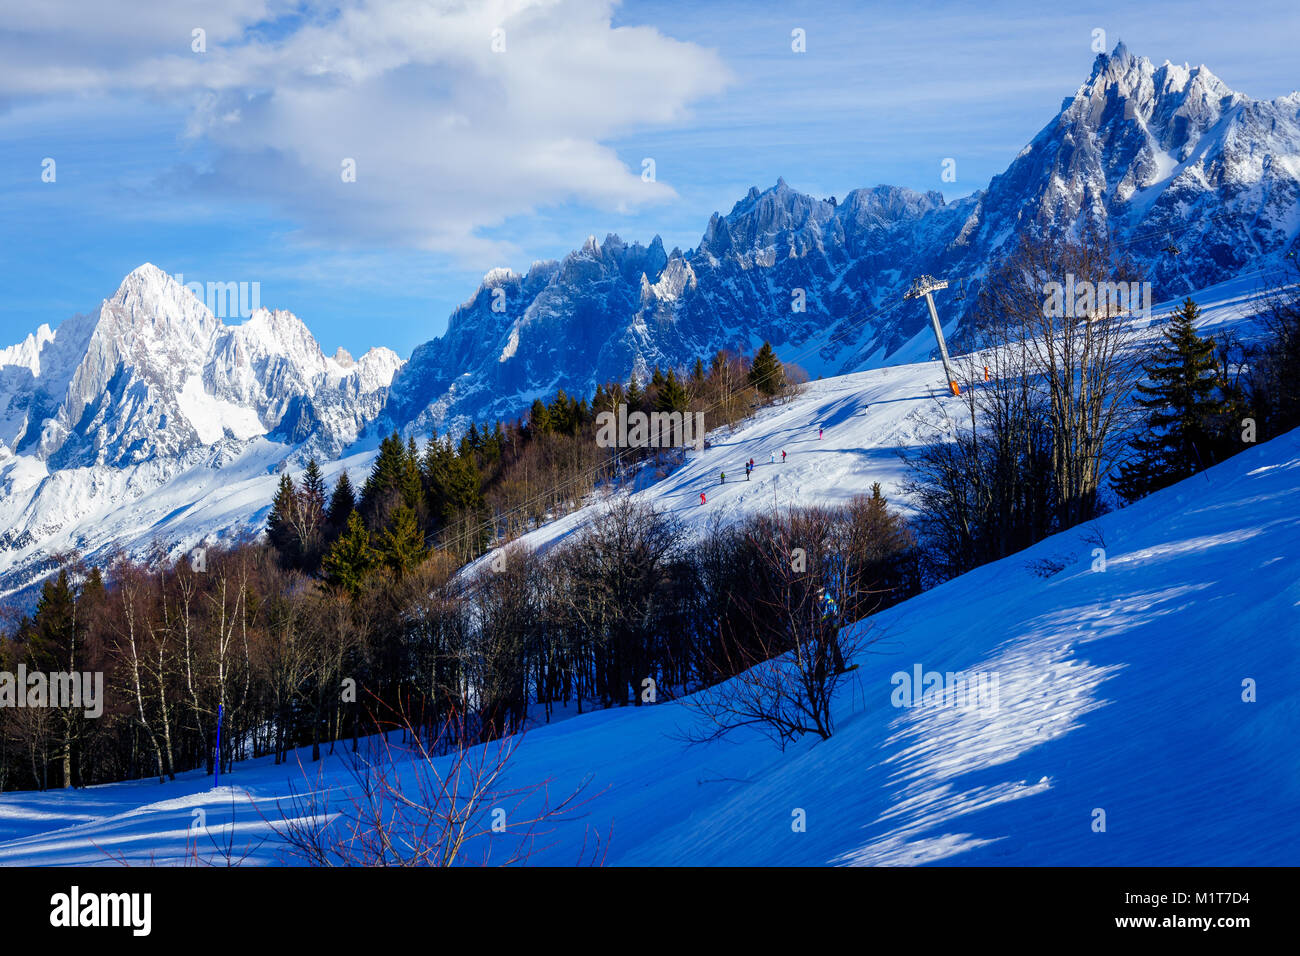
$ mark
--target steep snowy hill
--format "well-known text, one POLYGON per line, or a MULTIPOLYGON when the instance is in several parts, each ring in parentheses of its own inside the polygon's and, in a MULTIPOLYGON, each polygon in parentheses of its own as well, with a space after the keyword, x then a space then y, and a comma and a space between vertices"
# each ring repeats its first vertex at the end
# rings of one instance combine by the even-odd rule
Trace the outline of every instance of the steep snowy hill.
MULTIPOLYGON (((696 718, 680 700, 594 713, 531 730, 514 753, 503 786, 548 782, 553 800, 587 781, 585 816, 548 834, 532 862, 577 862, 589 824, 612 837, 608 862, 616 864, 730 864, 1295 865, 1300 838, 1300 782, 1288 760, 1300 711, 1300 520, 1300 432, 1293 432, 1095 522, 965 575, 869 619, 871 643, 835 705, 837 732, 827 741, 806 738, 782 753, 755 731, 714 743, 686 746, 679 732, 696 718), (971 706, 897 706, 898 678, 916 670, 996 677, 996 694, 971 706), (1029 567, 1047 558, 1062 569, 1046 579, 1029 567), (804 833, 790 826, 800 810, 807 820, 804 833)), ((259 843, 289 789, 326 788, 339 801, 350 784, 343 757, 306 771, 266 760, 238 765, 219 790, 195 773, 165 785, 143 781, 66 792, 0 794, 0 864, 72 864, 170 862, 182 859, 199 809, 209 830, 197 840, 206 854, 233 824, 234 848, 254 847, 252 862, 276 862, 276 842, 259 843)), ((805 501, 832 500, 884 426, 870 414, 847 416, 832 427, 844 440, 834 448, 805 438, 799 454, 811 463, 801 486, 805 501)), ((905 369, 887 391, 881 372, 829 382, 813 401, 849 410, 852 397, 907 400, 916 386, 905 369)), ((765 459, 755 434, 737 434, 734 455, 765 459)))
MULTIPOLYGON (((646 373, 655 364, 674 368, 726 346, 750 351, 763 341, 807 352, 804 364, 815 377, 929 357, 907 352, 925 326, 924 312, 902 307, 900 296, 918 273, 977 279, 1027 229, 1076 227, 1085 220, 1104 227, 1132 258, 1157 299, 1172 299, 1280 260, 1300 235, 1300 93, 1262 102, 1230 90, 1204 66, 1155 65, 1120 46, 1096 60, 1091 76, 986 190, 947 205, 940 194, 886 186, 855 190, 840 200, 803 195, 780 180, 769 190, 752 189, 727 215, 713 214, 696 249, 666 252, 657 236, 649 245, 593 237, 561 262, 535 263, 524 276, 498 268, 451 318, 447 334, 420 347, 395 379, 383 426, 417 431, 520 413, 534 397, 559 388, 588 395, 598 382, 646 373)), ((975 304, 955 287, 937 297, 945 315, 955 318, 975 304)))

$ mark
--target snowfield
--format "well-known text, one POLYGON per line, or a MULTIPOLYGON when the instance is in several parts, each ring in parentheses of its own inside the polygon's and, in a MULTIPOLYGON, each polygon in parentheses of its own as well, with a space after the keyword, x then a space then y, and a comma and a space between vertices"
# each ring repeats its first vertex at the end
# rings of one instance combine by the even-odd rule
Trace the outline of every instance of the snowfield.
MULTIPOLYGON (((584 815, 542 838, 531 863, 566 864, 578 861, 589 826, 607 838, 610 864, 791 865, 1293 865, 1300 861, 1300 780, 1292 758, 1300 717, 1300 436, 1297 430, 1142 501, 960 577, 861 623, 872 639, 835 703, 836 733, 829 741, 806 738, 782 752, 755 731, 691 747, 680 736, 697 718, 682 700, 600 711, 533 728, 521 740, 506 774, 506 785, 547 784, 553 802, 586 782, 584 815), (896 706, 894 674, 920 671, 997 677, 996 706, 896 706), (802 810, 806 831, 791 828, 802 810)), ((641 494, 696 527, 718 512, 731 519, 772 505, 839 502, 879 481, 894 489, 903 475, 894 450, 917 440, 915 412, 933 403, 937 365, 925 363, 826 379, 703 451, 641 494), (744 482, 743 461, 759 463, 752 481, 744 482)), ((196 817, 207 824, 198 849, 209 857, 231 825, 236 853, 251 846, 250 864, 277 864, 284 849, 273 839, 262 842, 289 788, 329 787, 336 796, 351 784, 343 749, 320 766, 244 761, 214 791, 209 778, 191 772, 166 785, 139 780, 73 792, 0 794, 0 864, 76 865, 181 861, 196 817)), ((580 525, 581 511, 534 532, 531 545, 551 544, 580 525)), ((1241 317, 1243 303, 1227 295, 1206 324, 1241 317)), ((268 476, 226 492, 241 499, 268 476)))

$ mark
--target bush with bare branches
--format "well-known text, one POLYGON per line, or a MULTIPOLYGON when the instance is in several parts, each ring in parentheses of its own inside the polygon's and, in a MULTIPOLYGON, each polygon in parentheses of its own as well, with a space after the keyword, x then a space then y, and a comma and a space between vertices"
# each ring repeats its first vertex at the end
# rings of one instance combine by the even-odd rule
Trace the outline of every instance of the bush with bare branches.
MULTIPOLYGON (((388 722, 376 721, 377 732, 352 759, 350 785, 332 787, 321 772, 277 805, 279 819, 267 821, 284 845, 289 862, 320 866, 431 866, 523 864, 546 843, 538 843, 563 823, 574 823, 591 797, 585 794, 591 778, 552 802, 548 781, 522 785, 507 782, 507 768, 523 737, 500 737, 486 744, 476 744, 469 720, 456 712, 431 731, 418 729, 403 714, 388 722), (399 730, 402 743, 394 745, 389 736, 399 730)), ((609 839, 586 826, 577 864, 603 865, 609 839)))

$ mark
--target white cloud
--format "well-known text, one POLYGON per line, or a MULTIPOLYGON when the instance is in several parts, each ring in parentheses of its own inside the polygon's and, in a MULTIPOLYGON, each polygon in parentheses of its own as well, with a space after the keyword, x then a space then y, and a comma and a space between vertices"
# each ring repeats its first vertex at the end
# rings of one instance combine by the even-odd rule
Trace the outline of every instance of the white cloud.
POLYGON ((692 103, 721 91, 730 77, 715 53, 644 27, 612 27, 610 1, 492 0, 471 3, 422 0, 351 0, 340 5, 299 5, 279 0, 233 0, 201 7, 173 2, 51 0, 19 8, 0 33, 0 102, 95 93, 149 95, 190 108, 184 135, 212 147, 215 162, 190 185, 206 193, 269 201, 301 224, 304 238, 329 244, 392 242, 438 251, 482 252, 480 231, 547 205, 576 202, 606 209, 632 209, 673 197, 671 186, 643 179, 603 144, 617 136, 683 121, 692 103), (191 52, 191 30, 206 29, 207 53, 191 52), (356 160, 357 182, 344 183, 340 174, 344 158, 356 160), (492 31, 504 30, 505 52, 492 52, 492 31))

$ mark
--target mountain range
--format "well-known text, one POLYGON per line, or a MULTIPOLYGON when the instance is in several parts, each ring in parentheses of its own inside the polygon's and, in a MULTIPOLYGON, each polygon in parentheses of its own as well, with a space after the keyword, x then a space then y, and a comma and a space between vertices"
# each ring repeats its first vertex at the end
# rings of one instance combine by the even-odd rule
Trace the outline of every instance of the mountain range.
POLYGON ((933 345, 925 309, 901 295, 921 272, 966 280, 935 296, 950 333, 959 337, 974 304, 969 289, 1025 231, 1102 224, 1138 265, 1158 301, 1275 266, 1296 247, 1300 226, 1300 92, 1266 102, 1232 91, 1204 66, 1155 65, 1120 46, 1096 59, 1090 77, 986 189, 949 203, 938 193, 881 185, 823 199, 803 194, 781 180, 765 191, 754 188, 725 215, 712 215, 696 248, 666 250, 657 236, 647 244, 594 236, 561 260, 536 262, 524 273, 495 268, 449 320, 446 333, 416 348, 405 363, 390 349, 374 348, 356 360, 341 350, 327 357, 302 321, 289 312, 258 309, 242 324, 226 325, 176 279, 151 264, 140 265, 98 309, 42 328, 0 353, 0 594, 27 587, 47 570, 49 555, 64 547, 103 557, 111 548, 141 549, 157 539, 174 550, 178 513, 194 541, 258 525, 264 513, 261 486, 313 456, 341 467, 362 467, 378 436, 394 429, 419 436, 522 413, 533 399, 556 390, 589 395, 598 382, 647 375, 653 366, 681 367, 722 347, 748 351, 767 339, 782 358, 821 376, 930 358, 933 345), (214 508, 208 525, 199 516, 215 494, 230 504, 236 487, 247 487, 247 508, 214 508))

